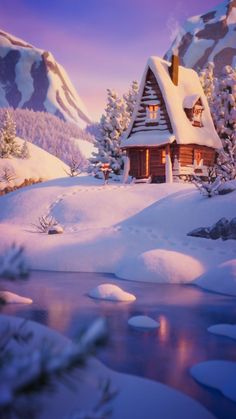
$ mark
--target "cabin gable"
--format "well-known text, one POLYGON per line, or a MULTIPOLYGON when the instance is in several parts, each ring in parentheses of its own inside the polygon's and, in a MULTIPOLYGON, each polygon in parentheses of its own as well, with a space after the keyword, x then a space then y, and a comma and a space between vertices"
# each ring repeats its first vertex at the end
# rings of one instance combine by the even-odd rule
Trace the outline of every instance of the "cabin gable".
POLYGON ((173 131, 170 120, 163 97, 163 96, 157 81, 153 73, 149 67, 147 73, 146 78, 140 102, 138 106, 137 113, 130 132, 128 138, 133 134, 140 132, 146 132, 150 131, 163 134, 172 134, 173 131))

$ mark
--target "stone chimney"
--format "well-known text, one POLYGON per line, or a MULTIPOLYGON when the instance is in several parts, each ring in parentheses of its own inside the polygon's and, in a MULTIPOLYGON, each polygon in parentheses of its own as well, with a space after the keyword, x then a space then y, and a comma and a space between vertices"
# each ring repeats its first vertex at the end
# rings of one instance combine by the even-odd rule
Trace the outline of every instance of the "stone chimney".
POLYGON ((178 56, 173 54, 171 60, 171 66, 169 68, 169 72, 172 82, 177 86, 178 86, 178 82, 179 64, 179 58, 178 56))

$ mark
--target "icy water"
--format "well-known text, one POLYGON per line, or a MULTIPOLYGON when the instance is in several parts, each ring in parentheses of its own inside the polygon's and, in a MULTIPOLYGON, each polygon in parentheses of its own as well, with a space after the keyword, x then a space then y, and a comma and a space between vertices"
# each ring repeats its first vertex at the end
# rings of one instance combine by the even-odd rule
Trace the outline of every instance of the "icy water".
POLYGON ((110 338, 108 343, 98 354, 98 358, 105 364, 114 370, 144 377, 164 383, 185 393, 197 400, 214 414, 218 419, 236 419, 236 404, 228 400, 217 391, 212 390, 197 383, 190 375, 189 370, 194 364, 207 360, 215 359, 236 361, 236 341, 229 338, 210 334, 206 329, 211 325, 219 323, 235 323, 236 315, 236 298, 207 292, 190 285, 152 284, 118 280, 113 275, 105 274, 42 272, 33 272, 29 281, 21 283, 5 283, 6 289, 32 298, 34 302, 31 306, 19 305, 9 305, 4 308, 3 312, 7 314, 13 314, 45 324, 70 337, 74 336, 82 328, 98 316, 106 316, 109 322, 110 338), (107 282, 117 284, 125 290, 136 295, 137 299, 134 303, 116 303, 90 299, 87 295, 88 291, 99 284, 107 282), (160 328, 154 331, 146 332, 130 328, 127 323, 129 317, 141 314, 148 315, 160 322, 160 328))

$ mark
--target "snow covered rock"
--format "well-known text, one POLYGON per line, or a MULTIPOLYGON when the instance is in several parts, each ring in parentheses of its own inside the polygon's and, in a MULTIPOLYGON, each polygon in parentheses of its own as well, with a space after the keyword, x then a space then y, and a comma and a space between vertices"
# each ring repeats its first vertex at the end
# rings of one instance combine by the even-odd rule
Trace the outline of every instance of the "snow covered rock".
POLYGON ((1 298, 4 302, 5 303, 9 304, 10 303, 30 304, 34 301, 33 300, 29 298, 23 297, 14 293, 7 291, 0 291, 0 300, 1 298))
POLYGON ((163 283, 187 283, 192 281, 203 273, 204 269, 200 262, 188 255, 178 252, 161 249, 155 249, 143 253, 132 259, 126 259, 121 265, 119 269, 116 273, 117 276, 121 278, 130 280, 163 283))
POLYGON ((154 329, 159 327, 159 323, 157 322, 153 319, 148 316, 142 315, 138 315, 140 316, 134 316, 129 319, 128 322, 129 325, 136 328, 147 329, 154 329))
POLYGON ((231 400, 236 401, 236 362, 216 360, 211 361, 207 361, 196 365, 191 368, 191 374, 196 380, 202 384, 216 389, 220 391, 223 395, 231 400))
POLYGON ((234 65, 236 58, 235 36, 236 24, 236 4, 235 0, 225 0, 213 9, 199 16, 195 16, 188 19, 178 33, 170 48, 165 55, 165 59, 169 60, 173 52, 178 51, 180 59, 182 65, 193 68, 197 70, 204 68, 209 61, 215 63, 215 71, 219 74, 225 65, 234 65))
POLYGON ((211 269, 197 279, 195 283, 199 286, 210 291, 236 296, 236 259, 232 259, 217 266, 211 269))
POLYGON ((136 297, 132 294, 126 292, 116 285, 107 283, 108 284, 101 284, 89 292, 88 294, 91 298, 107 300, 121 302, 131 302, 136 300, 136 297))
POLYGON ((84 105, 79 97, 66 72, 62 66, 56 62, 51 53, 34 47, 22 40, 17 38, 10 34, 0 31, 0 66, 2 70, 0 77, 0 107, 27 108, 36 111, 42 111, 51 113, 66 121, 75 122, 83 128, 90 120, 84 105))
POLYGON ((64 231, 62 226, 58 224, 59 225, 55 225, 54 227, 49 228, 48 233, 50 235, 58 234, 62 234, 63 232, 64 231))
POLYGON ((224 240, 231 239, 236 239, 236 217, 235 217, 230 221, 224 217, 210 227, 201 227, 193 230, 187 234, 189 236, 206 238, 216 240, 220 238, 224 240))
POLYGON ((218 324, 216 325, 210 326, 207 330, 211 333, 218 335, 225 336, 236 340, 236 325, 234 324, 218 324))

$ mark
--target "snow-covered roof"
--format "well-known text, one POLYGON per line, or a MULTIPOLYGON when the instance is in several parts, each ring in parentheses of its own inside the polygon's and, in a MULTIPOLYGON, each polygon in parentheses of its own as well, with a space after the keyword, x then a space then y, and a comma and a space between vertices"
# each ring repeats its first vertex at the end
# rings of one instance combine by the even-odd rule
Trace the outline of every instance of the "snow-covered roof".
POLYGON ((196 103, 199 99, 200 98, 199 94, 192 94, 194 95, 187 96, 184 98, 183 103, 183 108, 190 109, 192 109, 196 103))
POLYGON ((194 144, 203 145, 217 149, 222 148, 222 144, 216 132, 211 116, 207 100, 204 93, 197 73, 193 70, 179 66, 179 73, 178 86, 174 85, 171 79, 169 72, 170 63, 158 57, 150 57, 147 63, 141 83, 138 97, 130 125, 124 138, 121 143, 122 147, 141 146, 149 146, 160 145, 166 143, 170 143, 176 140, 177 144, 194 144), (143 132, 133 133, 130 135, 135 119, 136 119, 146 80, 147 74, 149 67, 153 73, 161 90, 173 131, 173 133, 166 134, 166 139, 163 138, 163 134, 154 129, 143 132), (204 110, 202 117, 203 127, 199 128, 192 125, 185 113, 184 108, 189 106, 196 99, 195 103, 200 97, 204 110))

